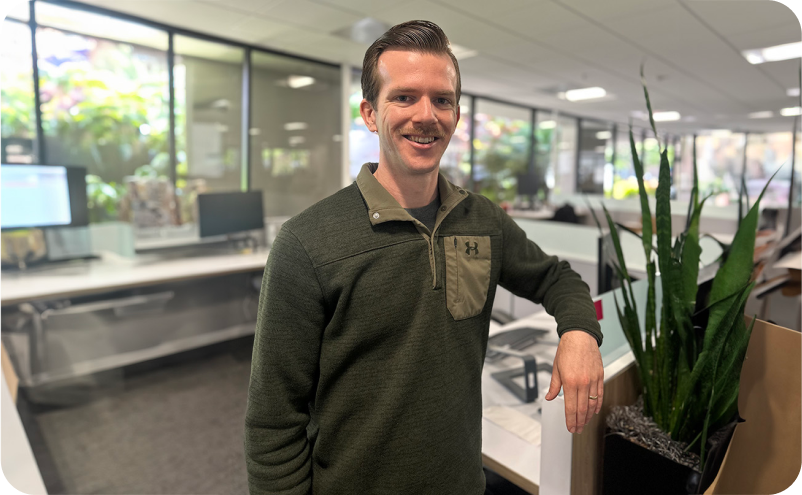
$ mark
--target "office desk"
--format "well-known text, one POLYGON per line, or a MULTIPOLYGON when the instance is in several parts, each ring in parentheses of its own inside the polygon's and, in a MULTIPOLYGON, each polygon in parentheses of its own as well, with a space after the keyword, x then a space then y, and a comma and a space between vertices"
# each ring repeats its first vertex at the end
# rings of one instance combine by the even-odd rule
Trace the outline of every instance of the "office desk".
MULTIPOLYGON (((605 375, 605 399, 601 415, 597 415, 580 435, 571 434, 566 430, 563 397, 559 396, 552 401, 543 400, 550 383, 551 373, 541 371, 537 375, 539 398, 532 403, 525 404, 490 375, 505 367, 521 367, 521 360, 507 357, 496 364, 486 363, 482 375, 483 414, 483 460, 486 466, 532 494, 545 494, 594 493, 599 473, 595 468, 600 456, 600 432, 604 427, 604 416, 611 405, 634 402, 632 387, 622 386, 620 376, 633 370, 634 358, 618 321, 615 309, 614 292, 621 300, 620 289, 593 298, 602 302, 603 314, 600 324, 605 338, 600 349, 605 375), (487 417, 488 407, 503 406, 525 415, 542 426, 540 443, 524 440, 520 434, 527 425, 525 420, 512 427, 503 427, 487 417), (576 488, 585 484, 587 490, 576 488)), ((498 328, 491 328, 491 336, 501 331, 527 326, 549 330, 549 334, 522 352, 534 355, 538 362, 552 364, 557 348, 556 320, 544 311, 541 311, 498 328)), ((646 280, 632 284, 641 323, 645 320, 646 280)), ((655 290, 657 312, 661 309, 662 288, 658 275, 655 290)))
POLYGON ((4 273, 1 282, 3 314, 3 340, 8 349, 22 386, 31 387, 88 375, 247 335, 254 333, 261 276, 269 252, 265 250, 249 254, 221 254, 168 259, 154 255, 140 255, 135 258, 84 262, 55 268, 40 268, 21 273, 4 273))

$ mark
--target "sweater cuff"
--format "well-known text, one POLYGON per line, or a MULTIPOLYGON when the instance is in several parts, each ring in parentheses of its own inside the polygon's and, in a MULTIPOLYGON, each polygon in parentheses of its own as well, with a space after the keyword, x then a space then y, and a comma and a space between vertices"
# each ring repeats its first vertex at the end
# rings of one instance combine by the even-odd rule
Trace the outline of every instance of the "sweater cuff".
POLYGON ((588 329, 580 328, 572 327, 574 328, 569 328, 560 333, 560 339, 566 333, 572 331, 582 331, 589 334, 595 338, 599 347, 601 346, 602 340, 601 336, 594 332, 588 329))

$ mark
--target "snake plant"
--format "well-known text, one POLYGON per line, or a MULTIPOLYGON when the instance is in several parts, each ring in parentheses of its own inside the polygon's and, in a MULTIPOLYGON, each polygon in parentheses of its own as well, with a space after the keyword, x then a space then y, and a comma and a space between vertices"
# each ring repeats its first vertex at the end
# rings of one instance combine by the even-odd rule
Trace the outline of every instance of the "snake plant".
MULTIPOLYGON (((660 151, 660 164, 655 206, 657 246, 653 248, 652 216, 643 178, 643 166, 639 159, 630 127, 630 144, 638 183, 643 222, 642 238, 647 264, 648 287, 644 328, 640 327, 632 283, 621 248, 618 228, 604 208, 617 260, 614 265, 622 285, 623 307, 616 297, 618 317, 634 356, 643 390, 644 415, 651 417, 672 438, 699 452, 703 466, 707 435, 736 418, 740 373, 753 325, 747 326, 743 317, 746 301, 754 285, 751 280, 758 215, 763 191, 741 221, 726 258, 716 273, 708 299, 697 306, 698 275, 701 250, 699 226, 701 213, 707 197, 700 199, 695 154, 693 165, 694 178, 685 230, 673 242, 670 205, 670 167, 666 149, 660 151), (655 309, 655 280, 658 267, 662 286, 662 308, 659 315, 655 309)), ((641 76, 651 127, 657 137, 649 95, 641 69, 641 76)))

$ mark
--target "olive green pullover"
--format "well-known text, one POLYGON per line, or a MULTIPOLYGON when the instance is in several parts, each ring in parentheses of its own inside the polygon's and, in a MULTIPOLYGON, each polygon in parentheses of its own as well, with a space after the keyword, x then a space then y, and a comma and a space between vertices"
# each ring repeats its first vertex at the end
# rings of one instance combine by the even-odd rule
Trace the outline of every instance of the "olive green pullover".
POLYGON ((456 187, 440 175, 438 185, 441 202, 433 232, 409 215, 372 175, 377 165, 365 164, 356 182, 313 206, 285 223, 273 244, 265 270, 259 308, 246 417, 245 448, 251 494, 437 494, 482 495, 485 486, 481 453, 481 375, 487 343, 490 315, 497 283, 519 296, 541 304, 558 320, 558 334, 578 328, 602 338, 587 284, 565 262, 543 253, 502 209, 484 197, 456 187))

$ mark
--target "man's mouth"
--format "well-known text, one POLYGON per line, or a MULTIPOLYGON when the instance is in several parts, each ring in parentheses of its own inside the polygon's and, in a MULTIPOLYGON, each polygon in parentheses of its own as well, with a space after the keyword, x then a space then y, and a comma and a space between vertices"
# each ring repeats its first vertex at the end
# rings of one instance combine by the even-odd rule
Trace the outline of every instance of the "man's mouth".
POLYGON ((430 144, 440 138, 429 136, 403 135, 406 139, 415 143, 421 144, 425 145, 430 144))

